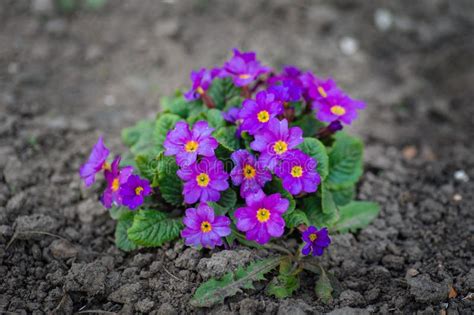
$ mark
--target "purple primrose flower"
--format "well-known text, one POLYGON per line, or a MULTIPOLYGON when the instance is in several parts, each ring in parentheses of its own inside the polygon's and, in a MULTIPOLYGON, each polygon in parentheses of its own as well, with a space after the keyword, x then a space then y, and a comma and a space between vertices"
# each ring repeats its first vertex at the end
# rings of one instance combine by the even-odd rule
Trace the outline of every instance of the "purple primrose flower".
POLYGON ((272 177, 271 173, 263 168, 260 163, 258 163, 254 156, 245 150, 239 150, 231 154, 231 158, 235 165, 230 174, 233 184, 240 187, 240 195, 244 198, 252 194, 259 192, 267 181, 271 181, 272 177))
POLYGON ((124 184, 120 185, 119 191, 122 203, 124 205, 128 207, 132 210, 134 210, 138 207, 144 203, 144 197, 150 195, 152 191, 149 181, 141 178, 137 175, 130 175, 127 180, 124 184))
POLYGON ((214 157, 203 157, 200 162, 194 163, 187 167, 182 168, 176 173, 184 182, 183 192, 185 203, 192 204, 200 200, 201 202, 210 201, 218 201, 220 198, 220 191, 226 190, 229 186, 228 179, 229 175, 225 172, 223 162, 214 157))
POLYGON ((302 237, 303 241, 306 243, 302 250, 302 255, 309 255, 311 252, 313 256, 322 256, 324 248, 326 248, 330 245, 331 241, 328 235, 328 231, 325 227, 319 230, 315 226, 310 226, 307 230, 303 232, 302 237))
POLYGON ((309 192, 307 193, 315 192, 321 181, 320 177, 316 170, 317 162, 312 158, 299 150, 293 150, 288 155, 280 164, 276 166, 275 171, 276 175, 282 179, 283 187, 293 195, 296 195, 302 192, 309 192))
POLYGON ((191 71, 190 77, 192 82, 192 86, 190 90, 184 95, 186 100, 191 101, 199 99, 209 88, 216 73, 216 70, 210 70, 203 68, 198 71, 191 71))
POLYGON ((110 170, 106 170, 104 174, 107 184, 107 186, 101 198, 101 201, 106 209, 111 208, 113 204, 118 205, 122 204, 119 190, 121 186, 126 183, 129 177, 133 172, 133 167, 129 166, 124 167, 121 169, 119 168, 120 160, 121 160, 120 156, 117 156, 112 163, 110 170))
POLYGON ((298 145, 303 142, 303 132, 301 128, 297 127, 288 128, 288 121, 285 119, 281 121, 274 118, 268 123, 267 127, 257 134, 255 136, 255 140, 250 145, 253 150, 260 152, 259 163, 264 166, 273 171, 278 162, 286 158, 290 151, 298 145))
POLYGON ((325 99, 320 102, 316 101, 312 103, 313 109, 317 111, 316 116, 319 120, 326 122, 332 122, 338 120, 346 124, 351 124, 352 121, 357 118, 357 110, 365 108, 365 104, 364 102, 352 99, 339 91, 334 91, 333 93, 329 93, 325 99))
POLYGON ((79 171, 80 175, 84 182, 86 187, 91 186, 95 181, 95 174, 103 170, 110 170, 110 164, 106 161, 108 156, 110 152, 105 146, 103 142, 103 138, 102 135, 94 146, 87 162, 81 166, 79 171))
POLYGON ((279 237, 284 233, 285 222, 281 215, 288 209, 289 204, 288 200, 284 198, 278 193, 267 196, 261 191, 257 193, 249 195, 246 199, 246 206, 236 210, 235 215, 237 221, 236 226, 241 231, 246 232, 246 238, 249 240, 253 240, 260 244, 264 244, 268 242, 271 237, 279 237))
POLYGON ((316 102, 323 102, 327 99, 330 94, 342 93, 338 88, 335 81, 331 79, 325 81, 320 79, 315 78, 313 82, 308 88, 308 94, 309 98, 316 102))
POLYGON ((256 96, 256 100, 248 99, 243 102, 243 106, 239 113, 239 117, 243 120, 242 126, 242 130, 246 130, 253 135, 266 126, 271 119, 282 113, 283 109, 282 103, 275 101, 275 95, 268 93, 265 91, 259 91, 256 96))
POLYGON ((231 107, 227 112, 223 112, 222 115, 223 119, 230 123, 236 123, 239 118, 239 115, 240 109, 236 107, 231 107))
POLYGON ((228 61, 224 64, 220 77, 232 77, 234 84, 240 87, 245 86, 251 83, 257 79, 261 75, 270 71, 270 69, 261 65, 259 61, 256 58, 255 52, 241 52, 237 49, 233 49, 234 56, 228 61))
POLYGON ((186 227, 181 231, 181 235, 185 240, 185 244, 189 246, 199 247, 200 246, 213 249, 216 246, 221 246, 223 243, 222 238, 231 234, 230 222, 231 222, 229 218, 225 216, 215 216, 213 209, 205 203, 201 203, 195 208, 187 208, 183 222, 186 227))
POLYGON ((217 140, 210 135, 214 129, 210 127, 206 121, 199 121, 195 123, 192 132, 189 128, 189 125, 185 122, 180 121, 176 123, 176 125, 174 129, 168 132, 166 139, 164 142, 165 152, 165 156, 176 155, 177 164, 182 167, 193 163, 196 161, 198 154, 209 157, 214 155, 214 150, 217 148, 218 144, 217 140))

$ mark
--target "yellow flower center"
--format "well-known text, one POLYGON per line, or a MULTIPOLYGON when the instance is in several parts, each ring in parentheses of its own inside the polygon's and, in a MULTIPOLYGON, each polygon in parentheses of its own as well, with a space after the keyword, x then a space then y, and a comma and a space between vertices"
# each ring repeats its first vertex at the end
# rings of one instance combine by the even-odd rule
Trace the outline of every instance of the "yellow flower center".
POLYGON ((261 223, 267 222, 270 218, 270 211, 264 208, 260 208, 259 210, 258 208, 257 214, 256 216, 258 221, 261 223))
POLYGON ((337 105, 333 105, 335 106, 332 106, 330 110, 334 115, 341 116, 345 114, 346 112, 345 108, 341 107, 343 106, 337 105))
POLYGON ((274 144, 273 148, 275 152, 276 153, 280 155, 286 152, 288 148, 287 143, 281 140, 279 140, 274 144))
POLYGON ((302 176, 303 174, 303 170, 301 166, 296 166, 292 167, 291 171, 291 175, 294 177, 298 178, 302 176))
POLYGON ((317 234, 313 233, 309 235, 309 238, 311 242, 314 242, 317 238, 317 234))
POLYGON ((104 163, 102 167, 103 170, 111 171, 111 166, 108 162, 104 162, 104 163))
POLYGON ((248 164, 244 166, 243 170, 243 174, 246 179, 251 179, 255 177, 256 173, 256 172, 255 168, 248 164))
POLYGON ((210 181, 210 180, 209 176, 205 173, 200 173, 196 178, 197 184, 201 187, 207 187, 210 181))
POLYGON ((119 188, 120 185, 119 180, 118 178, 115 178, 112 183, 111 187, 113 192, 116 192, 119 188))
POLYGON ((322 86, 319 86, 317 89, 320 95, 324 98, 328 97, 327 96, 327 93, 326 92, 322 86))
POLYGON ((199 145, 196 141, 190 140, 192 141, 188 141, 185 145, 185 151, 190 153, 194 152, 198 149, 199 145))
POLYGON ((263 123, 265 123, 269 121, 270 117, 269 113, 267 112, 269 111, 263 110, 261 111, 257 114, 257 116, 258 120, 263 123))
POLYGON ((202 232, 204 233, 208 233, 208 232, 212 231, 212 226, 208 221, 204 221, 201 223, 201 227, 200 227, 202 232))
POLYGON ((239 77, 241 79, 247 79, 251 77, 251 75, 249 74, 240 74, 239 77))
POLYGON ((139 186, 135 188, 135 194, 138 196, 141 194, 144 189, 143 187, 139 186))
POLYGON ((201 94, 200 95, 204 94, 204 91, 202 87, 200 86, 197 88, 196 89, 197 93, 201 94))

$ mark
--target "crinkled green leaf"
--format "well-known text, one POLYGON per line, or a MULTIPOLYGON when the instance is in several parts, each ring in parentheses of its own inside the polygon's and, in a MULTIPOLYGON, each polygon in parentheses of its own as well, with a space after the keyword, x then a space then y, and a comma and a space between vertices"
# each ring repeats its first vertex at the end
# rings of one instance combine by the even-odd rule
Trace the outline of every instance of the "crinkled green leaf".
POLYGON ((210 109, 207 113, 207 120, 210 126, 216 129, 222 127, 224 127, 226 123, 222 115, 222 111, 221 111, 217 109, 210 109))
POLYGON ((317 171, 323 181, 328 174, 329 170, 329 160, 327 152, 325 146, 318 140, 314 138, 304 138, 304 142, 298 146, 299 149, 317 161, 317 171))
POLYGON ((164 112, 168 112, 179 116, 183 118, 187 118, 192 107, 195 106, 194 102, 189 102, 182 96, 180 92, 173 97, 163 97, 160 101, 160 105, 164 112))
POLYGON ((354 231, 365 227, 371 223, 377 216, 380 210, 380 208, 378 204, 374 202, 360 201, 354 201, 344 206, 340 207, 340 218, 333 229, 342 232, 354 231))
POLYGON ((190 125, 190 128, 192 128, 196 122, 201 121, 205 121, 207 118, 205 111, 203 110, 204 111, 199 111, 194 114, 191 114, 187 119, 188 124, 190 125))
POLYGON ((264 275, 276 267, 279 264, 281 257, 274 257, 257 261, 251 264, 247 268, 240 267, 234 272, 227 273, 220 280, 212 279, 207 281, 199 286, 190 302, 191 305, 197 307, 210 307, 216 304, 223 302, 226 297, 232 296, 244 289, 248 289, 253 288, 253 282, 265 279, 264 275))
POLYGON ((134 242, 129 239, 127 232, 128 229, 132 226, 135 213, 128 210, 127 212, 122 213, 117 223, 115 233, 115 240, 116 246, 120 249, 124 251, 131 251, 139 247, 134 242))
POLYGON ((363 144, 359 139, 349 136, 342 132, 338 132, 335 137, 335 141, 332 148, 329 153, 329 173, 327 179, 328 184, 330 188, 346 187, 351 184, 355 184, 359 179, 362 174, 363 170, 362 166, 363 162, 363 144))
POLYGON ((332 296, 333 288, 329 279, 326 273, 322 267, 320 267, 320 271, 319 278, 316 283, 315 288, 315 292, 318 297, 319 297, 324 304, 328 304, 332 299, 332 296))
POLYGON ((240 108, 244 100, 244 98, 239 95, 238 95, 230 98, 226 103, 226 105, 224 109, 222 110, 227 111, 233 107, 237 107, 240 108))
POLYGON ((305 213, 298 209, 296 209, 288 214, 284 213, 283 217, 286 223, 286 227, 290 228, 294 228, 297 227, 302 224, 309 225, 310 225, 310 223, 305 213))
POLYGON ((151 183, 156 175, 158 160, 153 156, 139 155, 138 154, 135 158, 135 163, 138 169, 141 176, 147 179, 148 179, 151 183))
POLYGON ((117 220, 125 213, 127 213, 131 211, 127 208, 122 206, 112 206, 109 210, 109 215, 110 215, 112 219, 117 220))
POLYGON ((224 215, 229 211, 229 207, 222 206, 219 204, 215 202, 208 202, 208 205, 214 209, 215 215, 224 215))
POLYGON ((138 245, 149 247, 161 246, 166 242, 172 241, 178 237, 183 226, 180 218, 169 218, 168 214, 154 210, 140 210, 134 216, 132 225, 128 230, 128 238, 138 245))
POLYGON ((122 139, 125 145, 129 147, 131 152, 135 155, 141 154, 144 155, 155 156, 159 154, 162 150, 161 146, 159 145, 155 136, 155 122, 152 120, 143 120, 138 122, 135 126, 126 128, 122 132, 122 139))
POLYGON ((174 157, 169 156, 165 156, 162 154, 160 154, 157 159, 158 163, 157 164, 155 176, 152 182, 153 186, 158 186, 160 191, 161 195, 165 201, 173 205, 179 206, 183 203, 182 188, 183 190, 182 182, 180 178, 176 174, 179 168, 176 162, 174 157))
POLYGON ((163 149, 163 144, 166 138, 168 132, 175 127, 176 123, 183 119, 179 116, 174 114, 163 114, 157 119, 154 133, 157 145, 159 146, 162 151, 163 149))
POLYGON ((232 188, 228 188, 228 189, 222 192, 219 200, 217 203, 229 209, 233 208, 235 205, 237 201, 237 195, 235 191, 232 188))
POLYGON ((355 186, 356 185, 352 184, 345 187, 343 186, 331 190, 332 195, 335 202, 338 206, 342 206, 347 204, 353 200, 355 195, 355 186))
POLYGON ((224 78, 222 79, 214 79, 208 93, 214 102, 217 109, 224 109, 229 101, 236 97, 239 97, 241 93, 241 89, 234 85, 231 78, 224 78))
POLYGON ((236 136, 236 127, 234 126, 230 126, 226 127, 222 127, 214 131, 213 135, 220 144, 226 149, 232 152, 237 150, 240 148, 240 144, 239 140, 236 136))
POLYGON ((293 271, 291 259, 285 258, 281 260, 279 271, 279 275, 275 277, 270 283, 267 288, 267 294, 272 295, 280 299, 292 296, 293 293, 298 289, 300 285, 300 281, 299 274, 300 270, 293 271))
MULTIPOLYGON (((321 122, 315 118, 313 113, 309 113, 311 114, 307 114, 300 117, 292 123, 292 126, 296 126, 300 127, 303 131, 304 138, 305 137, 314 137, 320 129, 324 127, 325 125, 321 122)), ((298 114, 296 112, 297 116, 298 118, 298 114)))
POLYGON ((322 212, 325 214, 331 214, 337 211, 337 207, 335 203, 331 192, 327 189, 325 184, 321 184, 320 191, 322 202, 322 212))
POLYGON ((322 209, 322 200, 320 194, 316 194, 305 198, 302 201, 302 209, 305 213, 311 225, 319 227, 331 227, 338 221, 339 217, 339 212, 336 207, 336 211, 329 213, 324 213, 322 209))
POLYGON ((296 204, 295 200, 292 195, 288 191, 283 188, 282 183, 280 179, 276 177, 274 177, 272 181, 266 183, 265 188, 265 192, 268 194, 280 193, 282 197, 288 199, 289 201, 289 206, 286 212, 285 211, 285 215, 289 215, 290 213, 294 211, 296 204))

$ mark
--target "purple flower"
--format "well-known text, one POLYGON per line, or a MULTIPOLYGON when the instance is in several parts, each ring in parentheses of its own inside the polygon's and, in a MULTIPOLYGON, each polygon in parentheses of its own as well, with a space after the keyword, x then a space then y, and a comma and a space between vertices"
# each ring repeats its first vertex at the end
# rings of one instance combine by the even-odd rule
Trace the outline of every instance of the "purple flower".
POLYGON ((229 185, 227 180, 229 175, 225 172, 223 162, 214 157, 205 157, 199 162, 194 163, 187 167, 178 170, 177 174, 185 183, 183 188, 183 192, 185 203, 192 204, 199 200, 202 202, 209 201, 218 201, 220 198, 220 192, 228 189, 229 185))
POLYGON ((329 238, 327 228, 323 228, 319 230, 315 226, 310 226, 307 230, 303 232, 302 237, 303 241, 307 243, 305 245, 302 249, 302 255, 309 255, 311 252, 313 256, 320 256, 323 254, 323 250, 329 246, 332 240, 329 238))
POLYGON ((246 232, 246 238, 249 240, 254 240, 260 244, 264 244, 268 242, 271 237, 281 237, 284 231, 285 222, 281 215, 288 209, 289 204, 288 200, 284 198, 278 193, 267 196, 261 191, 257 193, 249 195, 246 199, 246 207, 238 208, 235 213, 235 217, 237 220, 236 226, 241 231, 246 232))
POLYGON ((302 88, 291 81, 284 81, 282 84, 270 86, 267 91, 270 93, 275 95, 275 100, 280 102, 285 105, 289 102, 298 102, 301 98, 302 92, 302 88))
POLYGON ((231 158, 235 165, 230 174, 233 184, 237 186, 240 185, 240 195, 244 198, 251 194, 258 193, 267 181, 272 179, 271 173, 263 168, 260 163, 256 161, 255 157, 245 150, 239 150, 231 154, 231 158))
POLYGON ((308 90, 308 94, 309 98, 317 102, 324 102, 327 97, 331 94, 333 93, 340 92, 338 89, 336 84, 334 80, 330 79, 326 80, 326 81, 318 79, 317 79, 309 86, 308 90))
POLYGON ((231 234, 230 224, 231 222, 229 218, 225 216, 215 216, 213 209, 205 203, 201 203, 195 208, 189 208, 186 210, 186 214, 183 221, 186 227, 182 230, 181 235, 185 240, 185 245, 197 247, 200 245, 203 247, 212 248, 223 245, 222 238, 231 234))
POLYGON ((152 191, 149 181, 141 178, 137 175, 130 175, 127 180, 124 184, 120 185, 119 191, 122 203, 124 205, 128 207, 133 210, 142 205, 144 201, 144 197, 150 195, 152 191))
POLYGON ((214 150, 217 148, 218 144, 217 140, 210 135, 214 129, 210 127, 206 121, 199 121, 194 124, 194 126, 191 132, 188 124, 184 122, 178 122, 173 130, 169 131, 163 145, 165 148, 165 155, 169 156, 172 155, 176 155, 176 161, 179 166, 184 166, 192 164, 196 161, 198 154, 209 157, 214 155, 214 150))
POLYGON ((274 76, 268 79, 269 84, 273 84, 279 81, 291 81, 295 84, 299 86, 301 86, 301 82, 300 78, 301 74, 301 70, 298 68, 294 66, 289 65, 284 67, 281 73, 281 74, 274 76))
POLYGON ((238 116, 239 116, 240 109, 236 107, 231 107, 227 112, 223 112, 222 115, 223 119, 230 123, 236 123, 239 118, 238 116))
POLYGON ((282 179, 283 187, 293 195, 296 195, 302 192, 309 192, 307 193, 315 192, 321 181, 319 174, 316 171, 317 162, 312 158, 299 150, 293 150, 275 169, 275 174, 282 179))
POLYGON ((317 111, 316 117, 320 120, 326 122, 332 122, 338 120, 346 124, 351 124, 352 121, 357 118, 357 110, 365 108, 365 103, 361 102, 363 101, 354 100, 339 91, 335 91, 332 93, 328 94, 324 100, 320 102, 316 101, 312 103, 313 109, 317 111))
POLYGON ((208 90, 216 73, 215 74, 215 70, 208 70, 203 68, 198 71, 192 71, 190 77, 192 82, 192 86, 190 90, 184 95, 186 100, 191 101, 198 99, 208 90))
POLYGON ((225 63, 220 76, 225 77, 229 76, 233 78, 234 84, 240 87, 245 86, 256 80, 260 75, 266 73, 270 71, 270 69, 261 65, 259 61, 256 58, 255 52, 245 52, 241 53, 238 49, 233 49, 234 55, 229 61, 225 63))
POLYGON ((117 156, 112 163, 110 171, 108 170, 105 171, 105 177, 107 184, 107 186, 102 196, 101 200, 103 204, 108 210, 113 204, 120 205, 122 204, 119 190, 122 185, 126 183, 129 177, 133 172, 133 167, 127 166, 121 169, 119 168, 120 160, 121 160, 120 156, 117 156))
POLYGON ((247 130, 250 134, 254 135, 260 130, 268 124, 271 119, 282 113, 283 109, 282 103, 275 101, 275 96, 265 91, 261 91, 257 93, 255 101, 250 99, 245 100, 243 103, 243 108, 239 111, 239 116, 243 121, 242 125, 242 130, 247 130))
POLYGON ((288 121, 285 119, 281 121, 277 119, 272 119, 268 124, 266 128, 259 133, 255 135, 255 140, 250 145, 253 150, 260 152, 259 163, 266 166, 268 169, 273 171, 278 162, 286 158, 290 151, 298 145, 303 142, 303 131, 298 127, 288 128, 288 121))
POLYGON ((110 170, 110 165, 106 161, 107 158, 110 152, 104 145, 102 135, 94 146, 87 162, 81 166, 79 171, 80 175, 84 182, 87 187, 91 186, 95 181, 95 174, 103 170, 110 170))

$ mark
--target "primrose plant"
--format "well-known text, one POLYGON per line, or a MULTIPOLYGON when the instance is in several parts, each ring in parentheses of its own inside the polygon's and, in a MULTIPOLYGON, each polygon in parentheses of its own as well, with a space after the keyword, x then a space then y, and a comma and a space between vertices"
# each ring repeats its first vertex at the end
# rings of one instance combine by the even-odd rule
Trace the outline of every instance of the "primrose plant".
POLYGON ((229 273, 220 279, 212 279, 200 285, 191 301, 193 306, 208 307, 244 289, 251 289, 254 281, 265 280, 264 275, 279 267, 277 273, 267 286, 266 292, 279 298, 290 296, 299 286, 301 272, 312 272, 318 275, 314 290, 323 303, 332 299, 334 278, 322 268, 317 259, 331 243, 330 233, 343 233, 364 227, 377 215, 379 208, 374 202, 354 201, 356 185, 363 171, 362 166, 363 145, 361 141, 343 132, 343 126, 351 124, 365 104, 348 96, 332 79, 323 79, 292 66, 286 66, 281 73, 262 65, 253 52, 241 52, 235 48, 232 58, 219 68, 191 72, 192 88, 184 94, 179 91, 161 102, 162 110, 155 119, 140 121, 135 126, 124 130, 122 136, 130 151, 109 161, 110 154, 101 137, 94 147, 88 161, 79 170, 86 187, 94 184, 96 173, 103 173, 106 186, 100 200, 117 222, 116 243, 121 250, 129 251, 142 247, 155 247, 181 237, 188 246, 213 250, 216 246, 231 249, 238 245, 269 249, 278 255, 263 259, 229 273), (288 245, 291 238, 298 240, 299 247, 288 245))

